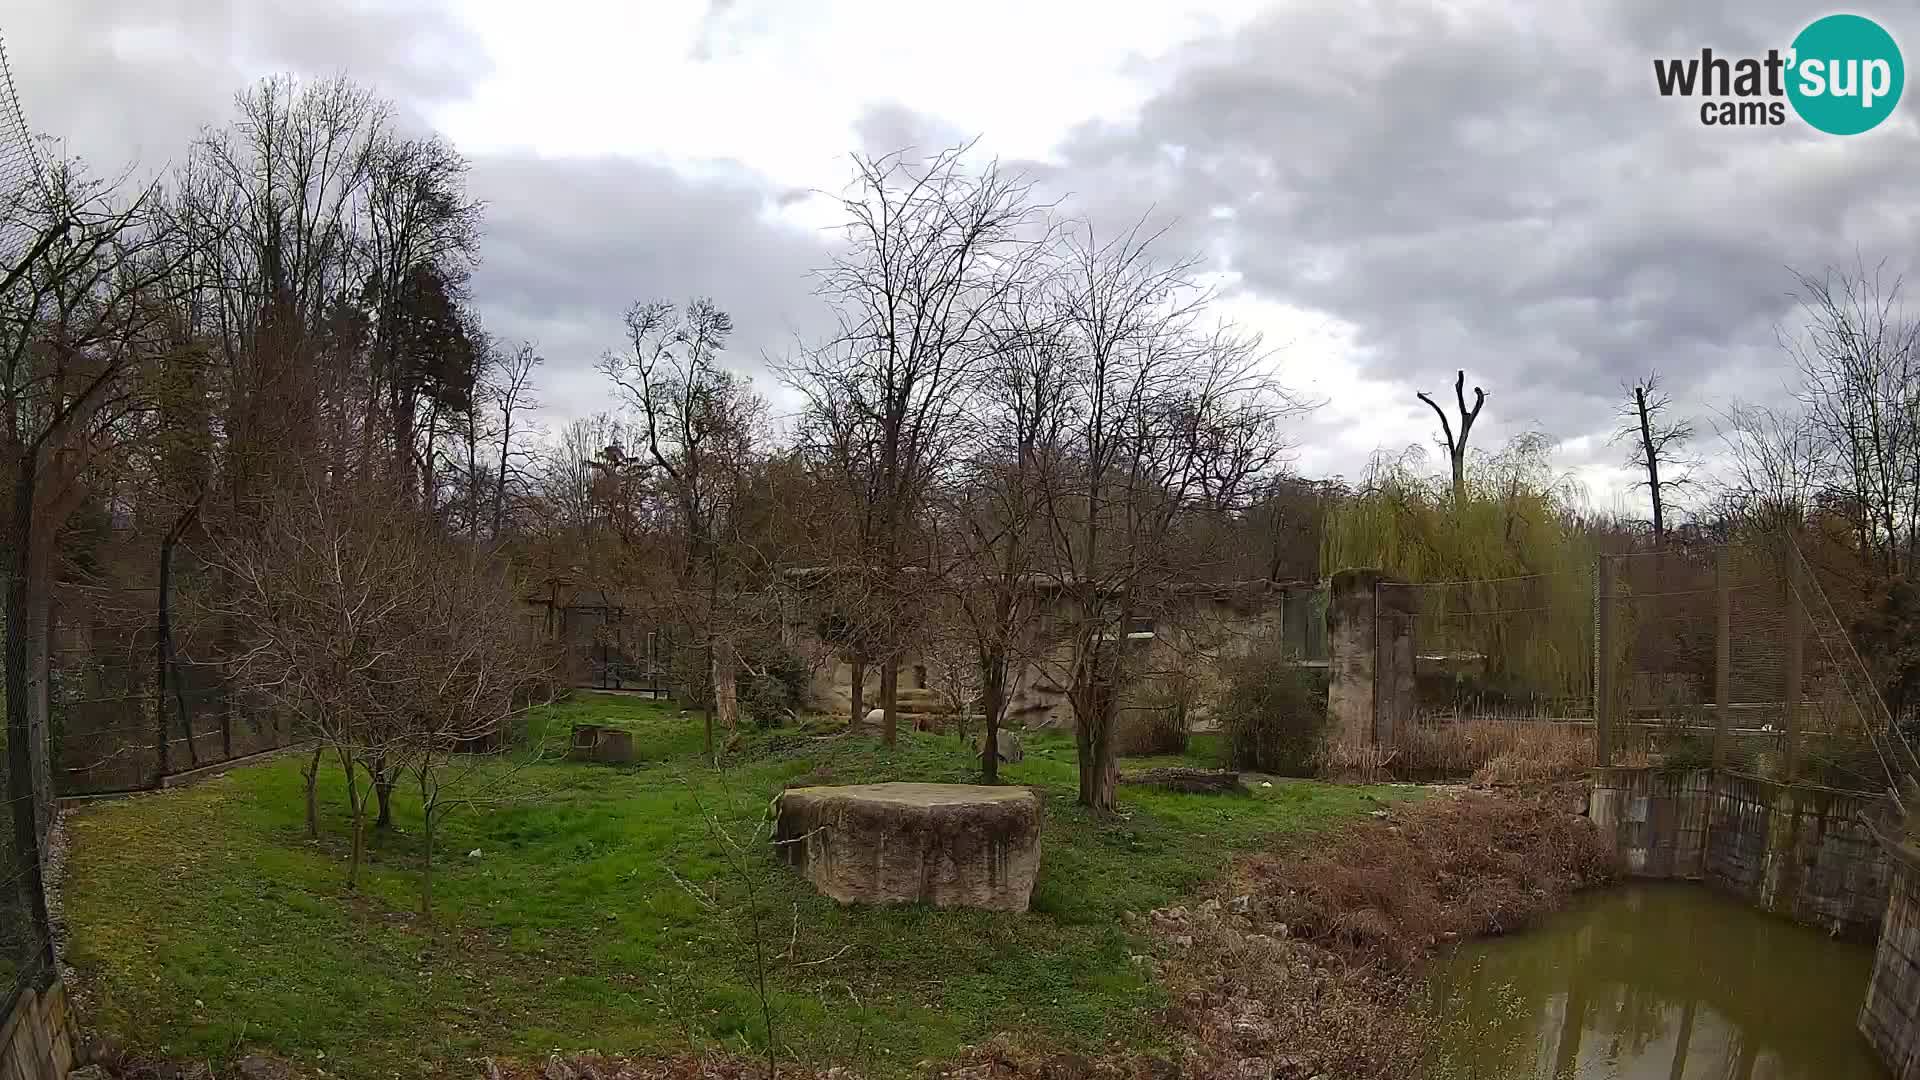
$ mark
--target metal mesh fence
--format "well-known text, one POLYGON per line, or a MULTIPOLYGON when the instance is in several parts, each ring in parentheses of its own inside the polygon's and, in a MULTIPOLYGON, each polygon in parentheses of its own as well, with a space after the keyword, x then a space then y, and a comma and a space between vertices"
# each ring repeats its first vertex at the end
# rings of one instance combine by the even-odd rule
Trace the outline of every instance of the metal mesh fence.
MULTIPOLYGON (((64 796, 110 793, 155 787, 175 775, 289 745, 299 734, 275 711, 235 690, 225 676, 219 624, 195 620, 193 598, 191 555, 176 554, 176 574, 187 584, 174 599, 172 645, 161 689, 156 588, 71 581, 56 591, 50 661, 52 776, 57 793, 64 796)), ((140 548, 136 538, 120 541, 123 547, 140 548)))
POLYGON ((1443 712, 1471 718, 1542 718, 1571 720, 1591 718, 1591 577, 1585 572, 1574 572, 1471 581, 1379 585, 1376 611, 1383 624, 1383 641, 1409 637, 1416 712, 1443 712))
MULTIPOLYGON (((8 1015, 23 988, 44 986, 54 974, 51 932, 41 880, 41 829, 50 800, 42 767, 23 740, 9 740, 4 725, 0 725, 0 822, 0 1019, 8 1015)), ((35 236, 24 211, 43 178, 36 150, 7 66, 4 40, 0 38, 0 280, 13 273, 33 246, 35 236)))
POLYGON ((1870 672, 1802 554, 1785 538, 1753 543, 1693 546, 1598 558, 1592 568, 1480 581, 1377 585, 1375 591, 1374 686, 1378 730, 1391 732, 1398 773, 1413 776, 1470 775, 1500 757, 1545 775, 1589 764, 1719 767, 1768 778, 1880 793, 1899 772, 1920 775, 1920 762, 1899 735, 1870 672))
POLYGON ((1885 741, 1893 735, 1869 675, 1854 653, 1844 626, 1826 602, 1818 580, 1789 540, 1699 547, 1602 557, 1598 578, 1596 701, 1599 706, 1598 757, 1604 764, 1714 765, 1762 777, 1864 791, 1886 791, 1893 766, 1885 741))
POLYGON ((19 209, 38 201, 29 197, 44 180, 38 153, 7 64, 5 38, 0 36, 0 206, 6 209, 0 216, 0 274, 12 270, 31 248, 35 236, 19 209))
POLYGON ((0 778, 0 829, 4 829, 4 859, 0 859, 0 1018, 9 1014, 21 991, 45 986, 54 974, 50 923, 47 918, 39 863, 36 855, 39 847, 35 823, 35 791, 31 779, 23 784, 9 757, 9 767, 0 778))

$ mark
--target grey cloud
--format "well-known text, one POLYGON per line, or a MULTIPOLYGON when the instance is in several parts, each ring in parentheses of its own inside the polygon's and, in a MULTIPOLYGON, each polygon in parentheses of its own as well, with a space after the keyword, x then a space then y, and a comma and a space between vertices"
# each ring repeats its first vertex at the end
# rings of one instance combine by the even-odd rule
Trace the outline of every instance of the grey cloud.
POLYGON ((228 119, 233 95, 264 75, 286 72, 309 77, 345 74, 400 102, 406 118, 418 124, 419 110, 434 102, 460 98, 489 68, 478 42, 438 0, 378 0, 349 7, 301 0, 25 0, 0 15, 0 25, 30 124, 109 171, 134 162, 149 173, 178 158, 200 127, 228 119))
MULTIPOLYGON (((635 299, 712 296, 736 315, 735 361, 767 381, 762 356, 786 352, 795 336, 819 333, 808 271, 824 261, 818 236, 775 222, 771 209, 794 196, 739 168, 719 163, 692 177, 661 165, 625 160, 547 160, 525 156, 483 156, 474 160, 469 189, 488 204, 481 264, 472 286, 483 320, 495 334, 536 341, 548 359, 543 398, 563 417, 611 405, 592 364, 604 349, 619 344, 621 313, 635 299)), ((144 5, 102 0, 31 0, 0 17, 0 25, 33 128, 55 135, 109 173, 131 163, 139 176, 156 175, 181 158, 198 130, 230 120, 233 95, 267 73, 287 72, 310 77, 344 73, 397 102, 410 127, 435 102, 460 98, 488 70, 481 49, 444 5, 433 0, 375 0, 349 7, 297 0, 154 0, 144 5)))
POLYGON ((1680 396, 1704 410, 1708 393, 1778 394, 1783 366, 1773 326, 1792 312, 1788 270, 1920 252, 1920 194, 1910 164, 1920 157, 1920 101, 1908 102, 1883 129, 1841 144, 1801 126, 1720 130, 1703 127, 1686 101, 1661 99, 1652 87, 1651 58, 1712 47, 1733 54, 1784 45, 1811 16, 1797 4, 1626 2, 1596 14, 1560 4, 1442 15, 1418 4, 1383 1, 1361 6, 1270 13, 1233 36, 1179 49, 1161 91, 1128 124, 1084 127, 1069 140, 1048 182, 1082 193, 1096 214, 1136 216, 1148 202, 1179 219, 1179 243, 1224 254, 1250 293, 1329 312, 1356 325, 1370 376, 1434 389, 1460 365, 1490 390, 1489 438, 1535 424, 1566 438, 1606 428, 1619 383, 1658 365, 1680 396))
POLYGON ((978 134, 970 135, 936 117, 893 103, 879 103, 866 106, 857 119, 854 128, 860 154, 880 156, 900 151, 910 151, 910 156, 925 157, 961 145, 978 134))
POLYGON ((636 300, 711 297, 735 317, 731 364, 753 376, 764 392, 773 391, 766 359, 786 356, 797 342, 818 338, 826 329, 824 305, 812 293, 811 271, 826 261, 825 237, 783 222, 773 214, 781 192, 746 170, 722 166, 696 178, 656 164, 613 158, 591 160, 490 156, 475 160, 470 189, 488 204, 482 264, 473 281, 473 295, 491 331, 536 342, 547 359, 545 400, 560 414, 580 414, 611 406, 606 388, 591 367, 603 351, 621 344, 623 311, 636 300))

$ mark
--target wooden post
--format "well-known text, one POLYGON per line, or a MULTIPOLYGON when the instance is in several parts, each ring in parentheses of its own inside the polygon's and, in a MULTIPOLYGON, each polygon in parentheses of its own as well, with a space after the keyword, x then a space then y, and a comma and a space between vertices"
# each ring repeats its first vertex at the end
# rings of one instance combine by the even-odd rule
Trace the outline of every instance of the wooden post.
POLYGON ((1804 586, 1800 561, 1796 552, 1789 546, 1784 553, 1787 561, 1786 586, 1785 697, 1784 704, 1785 751, 1785 776, 1788 784, 1799 780, 1801 744, 1801 704, 1804 663, 1805 612, 1802 594, 1804 586))
POLYGON ((1595 764, 1603 767, 1612 764, 1615 678, 1613 663, 1615 568, 1612 558, 1604 554, 1598 557, 1596 595, 1595 724, 1595 764))
POLYGON ((1726 768, 1731 721, 1731 548, 1724 546, 1718 552, 1716 567, 1716 601, 1717 609, 1715 691, 1716 715, 1713 748, 1713 765, 1716 770, 1726 768))

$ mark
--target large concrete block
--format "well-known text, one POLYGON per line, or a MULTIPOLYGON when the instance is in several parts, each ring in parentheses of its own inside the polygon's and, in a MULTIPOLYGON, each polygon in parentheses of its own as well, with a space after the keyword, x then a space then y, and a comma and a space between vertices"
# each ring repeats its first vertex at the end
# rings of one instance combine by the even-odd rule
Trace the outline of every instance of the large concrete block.
POLYGON ((800 869, 823 894, 843 903, 919 903, 1025 912, 1040 863, 1041 802, 1037 794, 1025 788, 923 783, 885 783, 869 785, 791 788, 778 797, 775 841, 781 858, 800 869))

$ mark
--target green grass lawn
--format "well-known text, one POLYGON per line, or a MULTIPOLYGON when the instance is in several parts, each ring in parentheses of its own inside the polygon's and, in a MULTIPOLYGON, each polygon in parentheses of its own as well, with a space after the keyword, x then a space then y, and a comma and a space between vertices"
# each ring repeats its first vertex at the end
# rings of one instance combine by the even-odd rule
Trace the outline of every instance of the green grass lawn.
MULTIPOLYGON (((1076 808, 1074 746, 1066 736, 1029 736, 1027 760, 1003 769, 1005 782, 1036 786, 1046 800, 1042 869, 1027 916, 906 907, 840 909, 751 841, 772 797, 786 784, 972 779, 973 760, 954 738, 904 732, 892 751, 867 740, 778 731, 747 740, 721 772, 702 765, 699 721, 643 699, 585 693, 536 717, 532 732, 554 746, 577 720, 630 728, 649 762, 620 767, 544 760, 487 766, 504 800, 455 812, 438 830, 432 924, 419 916, 422 833, 417 795, 396 795, 396 828, 376 837, 362 887, 346 890, 347 817, 338 768, 322 777, 322 839, 305 838, 299 759, 286 757, 173 793, 99 805, 70 817, 71 851, 64 891, 70 955, 94 1006, 86 1020, 139 1050, 217 1061, 258 1049, 354 1076, 473 1074, 468 1058, 591 1048, 610 1053, 761 1045, 764 1030, 753 974, 768 969, 776 1043, 788 1058, 842 1061, 877 1075, 900 1074, 1000 1029, 1040 1034, 1081 1050, 1155 1038, 1146 1021, 1158 991, 1133 962, 1120 914, 1162 905, 1218 879, 1234 850, 1267 844, 1410 792, 1281 781, 1246 798, 1122 788, 1123 815, 1102 821, 1076 808), (728 871, 728 837, 738 840, 746 874, 728 871), (753 961, 756 936, 768 963, 753 961)), ((1196 737, 1194 756, 1217 749, 1196 737)))

